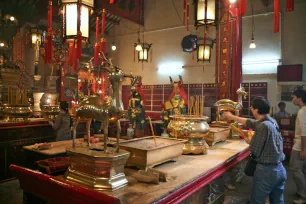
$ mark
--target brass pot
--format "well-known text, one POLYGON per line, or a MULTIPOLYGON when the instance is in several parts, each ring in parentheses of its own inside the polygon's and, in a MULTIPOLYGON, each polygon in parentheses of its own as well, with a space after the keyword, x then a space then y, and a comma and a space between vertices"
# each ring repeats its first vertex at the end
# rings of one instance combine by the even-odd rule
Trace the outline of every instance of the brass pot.
POLYGON ((196 137, 203 136, 209 131, 209 126, 207 122, 208 118, 208 117, 204 116, 184 115, 173 115, 175 116, 170 116, 170 121, 168 125, 168 130, 169 134, 173 137, 184 138, 188 138, 194 136, 196 137))
POLYGON ((209 129, 209 126, 207 122, 208 118, 208 117, 204 116, 184 115, 173 115, 175 116, 170 116, 170 121, 168 126, 168 130, 171 136, 173 137, 186 139, 188 140, 184 145, 183 150, 183 154, 206 154, 208 150, 208 146, 205 140, 204 141, 204 136, 208 133, 209 129))
POLYGON ((43 105, 41 109, 44 116, 44 117, 49 118, 50 118, 50 119, 54 117, 60 113, 60 109, 58 105, 43 105))
POLYGON ((30 116, 32 116, 33 112, 33 111, 30 106, 31 105, 25 104, 21 104, 17 105, 7 105, 5 106, 3 111, 5 115, 9 117, 9 120, 14 121, 16 121, 17 118, 20 118, 26 121, 27 121, 30 116))

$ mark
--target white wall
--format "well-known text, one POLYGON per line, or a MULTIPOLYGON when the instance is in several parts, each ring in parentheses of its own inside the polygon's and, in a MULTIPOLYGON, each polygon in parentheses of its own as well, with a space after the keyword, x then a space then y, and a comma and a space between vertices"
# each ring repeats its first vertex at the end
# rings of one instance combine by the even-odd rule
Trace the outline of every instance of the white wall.
MULTIPOLYGON (((182 23, 176 12, 171 0, 157 0, 153 1, 145 1, 145 35, 144 33, 145 42, 152 43, 153 59, 151 63, 139 63, 137 56, 135 62, 133 60, 133 56, 134 44, 137 40, 137 35, 138 25, 122 19, 121 25, 115 29, 117 49, 115 54, 113 53, 114 62, 118 64, 124 71, 129 72, 131 69, 134 75, 143 75, 143 84, 165 84, 169 83, 169 76, 173 76, 174 80, 178 80, 178 75, 181 74, 185 83, 214 83, 215 57, 215 50, 212 54, 211 63, 204 63, 205 67, 203 73, 203 63, 201 62, 197 63, 196 56, 196 51, 194 54, 194 60, 192 60, 192 53, 187 53, 182 51, 181 44, 183 37, 190 34, 182 24, 182 23), (184 65, 188 67, 183 70, 174 70, 176 68, 180 68, 184 65), (160 69, 167 69, 168 73, 162 74, 160 69), (174 69, 170 72, 169 69, 174 69)), ((193 6, 191 6, 190 19, 190 28, 193 34, 200 36, 203 36, 203 28, 199 28, 199 30, 195 30, 193 24, 193 6)), ((182 2, 184 1, 174 0, 175 5, 181 18, 183 17, 182 2)), ((209 29, 208 37, 215 38, 215 28, 209 29)), ((143 39, 142 28, 141 31, 141 42, 143 39)))
MULTIPOLYGON (((115 32, 116 36, 117 52, 110 52, 114 62, 117 64, 126 72, 132 71, 136 75, 143 75, 143 84, 165 84, 169 83, 168 76, 172 76, 176 81, 180 73, 185 83, 214 83, 215 61, 215 50, 213 50, 211 63, 205 63, 204 73, 202 70, 202 64, 192 60, 191 54, 182 52, 181 41, 183 37, 189 34, 182 25, 181 21, 183 14, 183 5, 181 0, 173 0, 180 16, 179 19, 171 0, 145 0, 145 42, 152 43, 153 55, 153 61, 150 63, 143 63, 143 70, 142 63, 138 63, 137 56, 134 63, 133 56, 134 44, 137 40, 137 35, 138 25, 123 19, 115 32), (164 75, 159 74, 157 69, 163 65, 167 67, 179 67, 183 65, 189 66, 181 73, 175 72, 164 75)), ((306 35, 306 27, 304 23, 306 19, 306 0, 296 0, 295 11, 290 13, 284 13, 285 4, 285 0, 282 0, 282 32, 277 34, 273 33, 273 14, 269 14, 255 17, 255 37, 257 48, 256 50, 248 50, 251 36, 251 18, 247 17, 243 18, 243 60, 266 60, 272 58, 277 58, 282 59, 282 64, 304 64, 304 75, 306 72, 306 47, 304 42, 306 35)), ((271 102, 272 106, 276 107, 280 99, 280 89, 277 85, 276 75, 247 75, 243 76, 244 82, 268 82, 268 98, 271 102)), ((273 12, 273 1, 266 9, 261 3, 261 1, 253 1, 255 14, 257 14, 273 12)), ((194 22, 193 17, 193 5, 191 5, 190 22, 190 28, 193 34, 203 37, 203 27, 196 31, 193 26, 194 22)), ((215 38, 215 27, 209 31, 208 37, 215 38)), ((251 9, 249 4, 247 16, 251 14, 251 9)), ((270 65, 269 66, 275 70, 277 65, 270 65)), ((294 112, 294 108, 287 107, 290 109, 294 112)), ((271 73, 269 71, 264 73, 271 73)))

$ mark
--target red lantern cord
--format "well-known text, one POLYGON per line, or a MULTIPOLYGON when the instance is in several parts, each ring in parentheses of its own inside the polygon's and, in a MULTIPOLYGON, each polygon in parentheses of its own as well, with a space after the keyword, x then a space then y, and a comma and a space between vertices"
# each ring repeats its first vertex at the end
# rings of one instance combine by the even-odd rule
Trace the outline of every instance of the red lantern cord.
POLYGON ((286 0, 286 11, 289 12, 294 11, 294 0, 286 0))
POLYGON ((102 20, 101 33, 102 37, 104 37, 105 31, 105 9, 103 9, 102 12, 102 20))
POLYGON ((98 42, 98 38, 99 24, 99 17, 96 17, 96 42, 98 42))
POLYGON ((280 4, 280 0, 274 0, 274 31, 275 33, 279 32, 279 20, 280 4))
POLYGON ((194 60, 194 47, 195 43, 193 41, 192 46, 192 60, 194 60))
POLYGON ((187 31, 189 31, 189 6, 190 6, 188 1, 187 6, 187 20, 186 25, 187 23, 186 28, 187 26, 187 31))
POLYGON ((183 17, 183 24, 186 25, 185 20, 186 22, 186 0, 183 0, 183 12, 184 10, 183 17))
POLYGON ((73 66, 73 61, 74 63, 73 58, 74 44, 75 43, 70 42, 69 45, 69 59, 68 64, 71 66, 73 66))

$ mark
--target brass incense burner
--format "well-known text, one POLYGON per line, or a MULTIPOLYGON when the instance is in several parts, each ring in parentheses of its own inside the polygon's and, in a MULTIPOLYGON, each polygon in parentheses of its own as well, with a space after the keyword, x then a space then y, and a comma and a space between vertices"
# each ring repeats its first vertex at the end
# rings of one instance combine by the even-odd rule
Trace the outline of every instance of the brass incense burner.
POLYGON ((170 136, 182 139, 184 139, 188 140, 184 145, 183 150, 183 154, 206 154, 208 149, 208 145, 207 144, 203 138, 207 134, 209 130, 209 126, 207 122, 208 118, 208 117, 204 116, 186 115, 173 115, 175 116, 170 116, 170 121, 168 127, 168 131, 170 135, 170 136))
POLYGON ((0 120, 4 120, 2 119, 6 120, 7 118, 7 116, 4 112, 4 110, 7 105, 5 103, 4 105, 0 105, 0 120))
POLYGON ((24 121, 28 121, 28 118, 33 115, 33 111, 30 106, 31 105, 23 104, 19 104, 17 105, 5 105, 3 111, 5 115, 9 118, 9 121, 16 121, 19 119, 23 120, 24 121))
POLYGON ((53 119, 59 114, 60 110, 59 106, 57 105, 43 105, 41 109, 42 112, 44 117, 48 119, 53 119))

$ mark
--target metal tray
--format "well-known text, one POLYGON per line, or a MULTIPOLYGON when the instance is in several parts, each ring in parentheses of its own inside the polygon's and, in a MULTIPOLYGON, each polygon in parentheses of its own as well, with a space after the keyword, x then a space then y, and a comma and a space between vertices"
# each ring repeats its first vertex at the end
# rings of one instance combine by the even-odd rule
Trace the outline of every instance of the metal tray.
POLYGON ((165 138, 149 136, 150 137, 144 137, 122 142, 120 144, 120 148, 126 150, 130 152, 130 156, 125 166, 135 166, 140 169, 147 170, 147 168, 172 160, 176 161, 177 157, 181 155, 183 151, 183 147, 186 140, 179 139, 165 138), (156 147, 155 143, 153 137, 156 141, 156 147))

